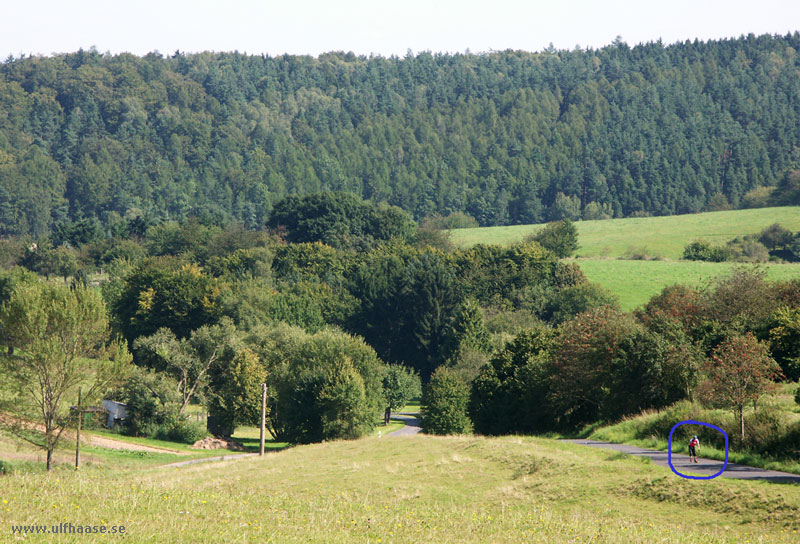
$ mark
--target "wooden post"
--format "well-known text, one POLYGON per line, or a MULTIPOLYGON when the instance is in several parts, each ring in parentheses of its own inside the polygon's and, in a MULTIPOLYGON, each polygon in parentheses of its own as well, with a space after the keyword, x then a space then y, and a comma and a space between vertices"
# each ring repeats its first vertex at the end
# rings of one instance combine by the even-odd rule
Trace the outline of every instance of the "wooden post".
POLYGON ((266 410, 267 388, 266 383, 262 383, 262 407, 261 412, 260 435, 260 451, 259 455, 262 456, 264 455, 265 445, 265 430, 266 410))
POLYGON ((80 465, 80 435, 82 422, 82 418, 81 397, 82 390, 83 389, 79 388, 78 397, 78 405, 77 409, 78 415, 77 431, 76 436, 76 445, 75 464, 75 468, 78 469, 80 465))

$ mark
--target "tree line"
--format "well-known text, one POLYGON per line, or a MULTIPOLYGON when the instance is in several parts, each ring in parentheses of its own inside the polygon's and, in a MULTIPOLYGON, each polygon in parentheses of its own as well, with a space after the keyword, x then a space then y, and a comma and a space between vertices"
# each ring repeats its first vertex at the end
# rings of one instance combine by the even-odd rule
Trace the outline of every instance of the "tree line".
MULTIPOLYGON (((402 208, 416 220, 435 215, 466 214, 482 225, 527 224, 550 220, 674 214, 764 203, 785 172, 798 167, 797 142, 800 138, 800 34, 766 35, 668 45, 657 42, 630 47, 621 40, 601 49, 492 52, 488 54, 432 54, 428 52, 388 58, 333 52, 318 56, 250 56, 237 53, 110 55, 91 50, 47 57, 9 57, 0 67, 0 233, 44 236, 81 221, 96 221, 108 233, 136 219, 138 229, 192 215, 218 227, 237 221, 252 229, 269 222, 275 203, 287 196, 337 190, 402 208)), ((771 202, 797 204, 796 175, 792 187, 771 202)))
MULTIPOLYGON (((769 284, 758 269, 743 268, 700 289, 671 285, 634 313, 621 312, 615 296, 587 280, 577 265, 561 259, 575 252, 577 233, 569 219, 551 223, 529 240, 513 245, 454 249, 443 232, 416 225, 403 210, 359 200, 344 192, 291 197, 276 204, 276 222, 270 231, 253 231, 234 224, 223 228, 191 218, 152 225, 140 236, 135 218, 121 228, 128 238, 92 238, 91 220, 61 234, 77 245, 36 245, 5 239, 0 256, 9 265, 0 274, 0 332, 8 353, 2 360, 6 376, 0 410, 22 414, 51 413, 44 446, 52 448, 71 417, 68 408, 78 388, 100 378, 90 392, 126 401, 131 409, 128 433, 191 442, 207 432, 186 418, 188 405, 200 402, 208 412, 208 431, 229 437, 238 426, 257 422, 261 382, 269 385, 269 424, 275 438, 295 443, 364 436, 383 415, 384 421, 424 384, 423 419, 426 432, 477 432, 485 434, 563 432, 693 398, 732 409, 741 423, 740 443, 745 443, 745 406, 756 403, 775 380, 800 378, 800 284, 796 281, 769 284), (102 281, 94 288, 77 272, 48 280, 35 273, 56 253, 104 267, 102 281), (30 388, 50 369, 63 378, 63 396, 30 388)), ((786 451, 800 432, 788 427, 770 452, 786 451)))

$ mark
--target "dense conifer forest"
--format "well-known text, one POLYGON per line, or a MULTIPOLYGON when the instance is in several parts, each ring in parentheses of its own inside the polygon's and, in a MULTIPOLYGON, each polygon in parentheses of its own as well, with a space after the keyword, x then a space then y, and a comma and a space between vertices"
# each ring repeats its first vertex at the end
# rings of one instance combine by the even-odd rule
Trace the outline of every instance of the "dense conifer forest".
POLYGON ((9 58, 0 65, 0 233, 46 235, 59 225, 95 218, 108 229, 125 219, 142 218, 146 225, 193 215, 209 226, 237 221, 252 229, 268 222, 273 205, 287 195, 337 190, 401 207, 416 219, 459 211, 473 216, 482 225, 531 223, 560 218, 678 214, 743 204, 743 196, 757 187, 776 185, 800 157, 800 33, 781 36, 757 35, 717 41, 629 46, 620 39, 599 50, 446 54, 410 53, 402 58, 365 57, 339 51, 318 56, 253 56, 237 53, 110 55, 91 50, 45 57, 9 58))

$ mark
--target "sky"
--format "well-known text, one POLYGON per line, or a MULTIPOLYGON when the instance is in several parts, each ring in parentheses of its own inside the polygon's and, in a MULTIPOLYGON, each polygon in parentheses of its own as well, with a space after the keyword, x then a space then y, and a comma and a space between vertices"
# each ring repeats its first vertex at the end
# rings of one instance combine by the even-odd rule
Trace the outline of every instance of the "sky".
POLYGON ((557 49, 602 48, 619 36, 631 46, 660 39, 666 44, 687 40, 729 38, 750 34, 783 34, 800 29, 800 0, 677 0, 656 2, 645 0, 326 0, 159 0, 21 0, 4 2, 0 15, 0 57, 70 52, 95 47, 99 52, 144 54, 155 51, 162 52, 237 51, 252 54, 310 54, 315 56, 327 51, 350 51, 365 55, 402 56, 409 52, 485 52, 509 49, 540 51, 552 43, 557 49))

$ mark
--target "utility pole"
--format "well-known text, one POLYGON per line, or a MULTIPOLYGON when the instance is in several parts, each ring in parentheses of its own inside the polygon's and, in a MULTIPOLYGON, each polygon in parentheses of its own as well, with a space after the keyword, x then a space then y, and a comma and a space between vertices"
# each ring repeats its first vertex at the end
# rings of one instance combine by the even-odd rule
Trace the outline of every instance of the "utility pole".
POLYGON ((81 398, 82 388, 79 387, 78 396, 78 405, 77 407, 78 417, 76 439, 75 467, 77 470, 80 465, 80 433, 81 431, 82 417, 81 398))
POLYGON ((262 456, 264 455, 265 445, 265 433, 266 411, 267 389, 267 384, 262 382, 262 405, 261 412, 260 435, 260 451, 259 455, 262 456))

